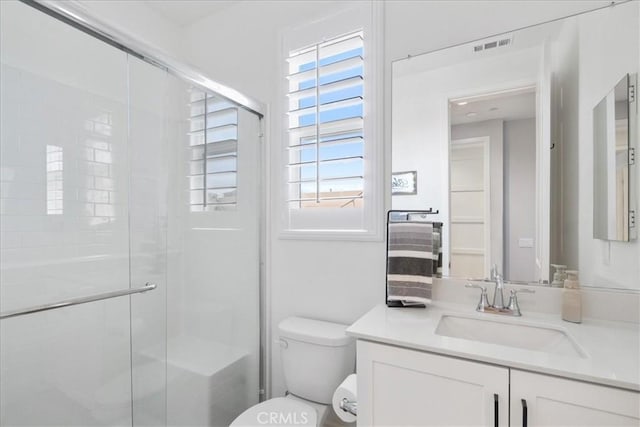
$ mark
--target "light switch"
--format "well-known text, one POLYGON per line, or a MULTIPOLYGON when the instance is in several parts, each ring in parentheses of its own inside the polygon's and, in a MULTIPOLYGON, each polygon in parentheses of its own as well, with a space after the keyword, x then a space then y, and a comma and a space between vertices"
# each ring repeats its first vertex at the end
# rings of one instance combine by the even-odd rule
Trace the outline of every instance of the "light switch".
POLYGON ((534 243, 534 239, 532 238, 520 238, 518 242, 520 248, 533 248, 534 243))

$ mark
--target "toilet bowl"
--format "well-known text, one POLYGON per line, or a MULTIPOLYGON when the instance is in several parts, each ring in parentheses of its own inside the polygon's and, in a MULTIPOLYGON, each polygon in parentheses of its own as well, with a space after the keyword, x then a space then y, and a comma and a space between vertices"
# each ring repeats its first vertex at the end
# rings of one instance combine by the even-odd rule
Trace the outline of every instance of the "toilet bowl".
POLYGON ((317 413, 313 407, 305 403, 289 397, 279 397, 270 399, 249 408, 240 415, 232 422, 231 426, 236 427, 249 427, 270 425, 275 426, 304 426, 315 427, 319 425, 317 413))
POLYGON ((320 408, 316 404, 316 408, 309 403, 289 395, 286 397, 281 397, 270 399, 249 408, 234 420, 231 426, 235 427, 274 426, 302 426, 315 427, 321 425, 325 419, 327 406, 320 408), (318 413, 319 408, 322 412, 318 413))
POLYGON ((231 427, 276 426, 321 426, 327 416, 333 393, 340 383, 355 370, 355 340, 345 334, 347 325, 297 317, 291 317, 282 321, 278 326, 284 377, 288 392, 286 397, 273 398, 253 406, 242 413, 231 423, 231 427))

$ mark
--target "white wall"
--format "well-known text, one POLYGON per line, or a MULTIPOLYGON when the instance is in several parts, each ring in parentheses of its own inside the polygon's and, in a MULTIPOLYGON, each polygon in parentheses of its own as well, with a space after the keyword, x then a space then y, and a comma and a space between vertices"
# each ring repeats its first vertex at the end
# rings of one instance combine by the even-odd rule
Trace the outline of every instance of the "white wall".
POLYGON ((502 1, 498 0, 480 1, 427 1, 393 0, 385 3, 385 45, 386 67, 391 61, 443 48, 540 23, 609 5, 610 1, 581 1, 565 0, 545 2, 527 0, 517 1, 502 1))
POLYGON ((184 38, 180 27, 146 5, 147 1, 137 0, 112 0, 106 1, 84 0, 78 0, 77 5, 91 16, 95 16, 111 25, 115 28, 129 34, 133 37, 159 48, 176 57, 182 57, 181 43, 184 38))

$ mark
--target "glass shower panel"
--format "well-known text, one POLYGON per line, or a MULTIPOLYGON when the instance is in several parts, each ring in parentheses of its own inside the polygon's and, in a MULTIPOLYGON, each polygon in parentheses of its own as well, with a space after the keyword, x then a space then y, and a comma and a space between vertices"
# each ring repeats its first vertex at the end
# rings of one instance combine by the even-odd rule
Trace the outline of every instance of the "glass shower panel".
POLYGON ((129 110, 130 124, 129 128, 131 175, 130 182, 130 205, 131 283, 144 283, 148 281, 157 285, 156 289, 140 298, 131 298, 131 331, 133 411, 133 426, 166 426, 166 342, 167 242, 168 170, 169 166, 167 133, 169 124, 167 113, 171 100, 167 72, 129 55, 128 61, 129 77, 129 110))
MULTIPOLYGON (((1 35, 0 240, 0 311, 4 312, 62 300, 130 288, 128 217, 129 181, 129 149, 127 139, 127 59, 126 54, 19 2, 0 2, 1 35)), ((124 297, 0 320, 0 425, 76 425, 131 425, 131 386, 129 298, 124 297)))
MULTIPOLYGON (((172 117, 185 123, 182 133, 172 137, 170 144, 175 173, 171 192, 173 211, 169 217, 169 248, 180 248, 179 255, 170 253, 169 272, 167 363, 167 425, 178 426, 206 425, 227 426, 243 411, 259 400, 259 294, 260 202, 259 188, 261 147, 260 140, 260 120, 256 115, 236 107, 213 95, 207 97, 207 113, 213 118, 227 113, 237 119, 237 131, 218 141, 207 136, 207 146, 204 150, 204 138, 194 141, 189 132, 194 127, 202 130, 203 124, 190 124, 187 119, 199 120, 197 98, 187 86, 182 89, 182 102, 175 98, 172 117), (192 210, 191 193, 204 191, 191 188, 189 177, 193 175, 193 156, 214 158, 221 152, 228 152, 228 146, 233 146, 236 172, 236 205, 229 209, 202 210, 192 210)), ((207 128, 216 133, 217 126, 207 119, 207 128)))
POLYGON ((0 308, 2 312, 156 283, 155 291, 0 320, 0 426, 28 425, 101 426, 123 425, 146 426, 228 425, 236 416, 259 400, 260 308, 260 118, 211 93, 198 107, 192 85, 21 3, 0 1, 1 60, 0 85, 0 308), (193 192, 200 194, 202 209, 193 210, 193 192), (203 130, 200 143, 194 136, 193 126, 203 130), (194 175, 202 176, 200 186, 194 184, 194 175), (234 181, 218 182, 231 173, 234 181))

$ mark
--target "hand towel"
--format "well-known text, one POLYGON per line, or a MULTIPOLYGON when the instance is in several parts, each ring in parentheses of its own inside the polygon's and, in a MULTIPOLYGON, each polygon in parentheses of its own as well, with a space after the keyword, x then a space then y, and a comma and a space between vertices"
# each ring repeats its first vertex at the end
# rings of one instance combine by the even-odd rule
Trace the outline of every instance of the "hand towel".
POLYGON ((433 277, 438 277, 442 270, 441 229, 442 223, 419 221, 388 222, 387 280, 387 301, 398 301, 405 305, 425 305, 431 302, 432 283, 433 277))

